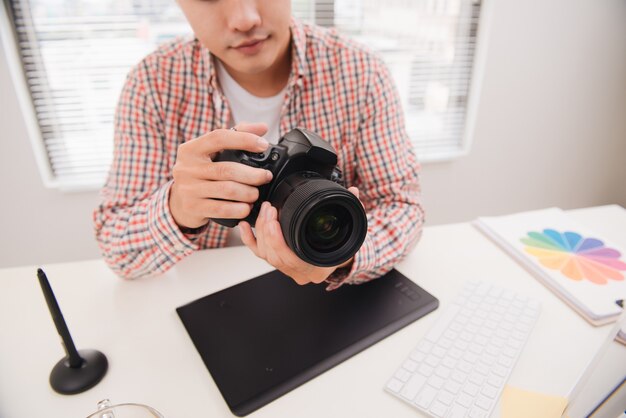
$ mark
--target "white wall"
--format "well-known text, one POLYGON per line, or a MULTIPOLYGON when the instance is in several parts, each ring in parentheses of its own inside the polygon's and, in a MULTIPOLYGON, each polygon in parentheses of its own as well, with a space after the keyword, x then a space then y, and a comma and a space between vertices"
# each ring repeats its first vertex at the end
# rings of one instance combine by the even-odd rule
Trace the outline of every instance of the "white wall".
MULTIPOLYGON (((480 215, 499 214, 554 205, 569 208, 615 203, 626 207, 626 48, 626 3, 622 0, 498 0, 493 3, 486 65, 473 145, 469 155, 453 162, 425 164, 422 179, 428 224, 471 220, 480 215)), ((0 187, 3 196, 0 205, 0 267, 95 258, 99 256, 92 232, 91 213, 98 200, 97 192, 65 193, 43 187, 8 71, 4 51, 0 51, 0 187)))
POLYGON ((492 215, 556 205, 565 209, 611 203, 618 203, 626 207, 626 2, 619 0, 496 0, 493 4, 486 62, 473 146, 467 157, 448 163, 425 165, 423 172, 423 183, 428 222, 432 224, 467 220, 482 215, 492 215))

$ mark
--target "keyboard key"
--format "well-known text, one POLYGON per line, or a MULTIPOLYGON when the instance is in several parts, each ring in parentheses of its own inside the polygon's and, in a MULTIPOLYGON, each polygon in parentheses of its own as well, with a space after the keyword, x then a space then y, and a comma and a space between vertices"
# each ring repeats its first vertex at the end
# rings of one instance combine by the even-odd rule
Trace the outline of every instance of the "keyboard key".
POLYGON ((454 399, 454 395, 451 393, 444 390, 439 393, 439 394, 437 398, 438 401, 447 406, 451 405, 454 399))
POLYGON ((470 332, 466 331, 462 331, 459 337, 459 338, 464 341, 469 343, 470 342, 472 341, 473 337, 473 336, 470 332))
POLYGON ((439 341, 438 346, 446 350, 447 350, 453 346, 453 340, 455 339, 450 339, 446 336, 445 336, 439 341))
POLYGON ((454 344, 454 347, 460 350, 465 351, 469 347, 469 343, 461 340, 459 339, 457 339, 454 344))
POLYGON ((431 403, 434 399, 437 394, 437 390, 434 388, 429 386, 425 386, 419 393, 415 399, 415 403, 424 409, 428 409, 431 403))
POLYGON ((436 357, 435 356, 431 354, 424 360, 424 363, 428 365, 428 366, 435 367, 439 364, 440 360, 440 358, 436 357))
POLYGON ((439 376, 435 375, 432 375, 428 381, 429 385, 430 385, 437 389, 441 389, 443 386, 445 382, 445 380, 439 376))
POLYGON ((464 360, 461 360, 457 366, 458 370, 462 371, 463 373, 468 374, 473 370, 473 368, 472 364, 464 360))
POLYGON ((417 374, 412 376, 410 380, 404 385, 404 387, 400 393, 400 395, 411 401, 412 401, 423 387, 426 382, 426 378, 423 376, 417 374))
POLYGON ((492 370, 492 372, 496 375, 500 377, 506 377, 508 374, 508 369, 500 365, 496 365, 492 370))
POLYGON ((443 348, 439 346, 437 346, 433 348, 434 349, 430 352, 434 355, 440 358, 443 358, 446 353, 446 350, 443 348))
POLYGON ((468 410, 459 405, 454 405, 450 411, 449 415, 447 416, 450 418, 464 418, 467 416, 468 410))
POLYGON ((482 385, 485 380, 485 376, 482 375, 478 373, 474 372, 469 376, 468 381, 477 385, 482 385))
POLYGON ((493 403, 492 401, 483 396, 479 395, 475 403, 476 406, 485 410, 489 410, 491 407, 493 403))
POLYGON ((451 369, 455 367, 457 363, 457 360, 451 357, 445 357, 442 361, 443 366, 444 366, 451 369))
POLYGON ((422 340, 418 346, 416 348, 420 351, 426 354, 428 354, 432 348, 434 344, 428 341, 422 340))
POLYGON ((533 327, 539 312, 539 305, 533 301, 508 290, 503 290, 485 283, 478 283, 465 286, 456 299, 439 317, 433 326, 411 352, 385 386, 387 392, 410 404, 415 408, 432 417, 444 417, 448 418, 467 417, 476 418, 487 417, 492 413, 501 392, 533 327))
POLYGON ((427 377, 431 375, 433 375, 432 374, 434 370, 433 368, 425 364, 423 364, 419 367, 418 372, 418 373, 422 375, 427 377))
POLYGON ((468 408, 469 406, 473 404, 474 400, 475 399, 471 396, 465 393, 461 393, 456 400, 456 402, 464 407, 468 408))
POLYGON ((425 359, 426 355, 426 354, 420 351, 415 350, 415 351, 412 352, 410 356, 410 359, 418 363, 420 363, 425 359))
POLYGON ((463 352, 455 347, 450 350, 449 353, 448 353, 451 358, 455 359, 459 359, 462 357, 463 353, 463 352))
POLYGON ((430 411, 434 416, 438 417, 442 417, 446 414, 447 410, 447 407, 443 404, 437 401, 431 406, 430 411))
POLYGON ((498 377, 494 375, 492 375, 488 378, 487 383, 489 384, 496 387, 501 387, 505 384, 504 383, 503 379, 498 377))
POLYGON ((459 371, 454 371, 451 376, 452 380, 453 380, 458 383, 464 383, 468 375, 459 371))
POLYGON ((475 397, 478 393, 480 389, 480 387, 473 383, 469 382, 464 386, 463 391, 473 397, 475 397))
POLYGON ((449 378, 452 370, 442 365, 441 365, 436 369, 435 374, 438 376, 442 377, 443 379, 447 379, 449 378))
POLYGON ((401 388, 402 390, 403 384, 404 383, 398 380, 399 379, 391 378, 386 387, 390 390, 396 393, 400 391, 401 388))
POLYGON ((404 362, 402 367, 412 373, 415 372, 418 366, 418 363, 409 359, 404 362))
POLYGON ((485 395, 486 397, 491 399, 495 399, 498 393, 498 389, 492 386, 487 383, 483 387, 481 391, 481 394, 485 395))
POLYGON ((405 382, 410 379, 411 375, 412 376, 410 372, 402 368, 401 368, 397 370, 394 376, 395 376, 395 378, 403 382, 405 382))
POLYGON ((488 416, 488 415, 489 414, 484 411, 477 408, 471 409, 468 416, 471 418, 484 418, 488 416))
POLYGON ((461 385, 458 383, 452 380, 447 381, 447 382, 444 387, 445 389, 453 394, 457 394, 460 390, 461 389, 461 385))

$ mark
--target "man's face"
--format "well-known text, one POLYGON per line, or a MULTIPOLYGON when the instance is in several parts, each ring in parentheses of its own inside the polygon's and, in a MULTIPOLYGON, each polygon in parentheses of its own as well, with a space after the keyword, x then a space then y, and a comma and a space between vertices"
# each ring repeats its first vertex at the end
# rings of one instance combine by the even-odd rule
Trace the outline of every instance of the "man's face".
POLYGON ((199 41, 206 47, 229 68, 237 72, 249 75, 259 74, 269 69, 287 54, 290 38, 291 0, 177 0, 199 41))

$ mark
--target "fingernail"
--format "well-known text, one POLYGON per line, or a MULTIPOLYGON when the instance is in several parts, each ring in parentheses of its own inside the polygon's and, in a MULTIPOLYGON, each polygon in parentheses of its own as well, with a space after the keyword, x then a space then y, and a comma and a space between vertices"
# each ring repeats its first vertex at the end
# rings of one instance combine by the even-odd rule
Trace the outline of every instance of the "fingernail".
POLYGON ((266 177, 268 181, 272 179, 273 175, 271 171, 267 170, 266 171, 266 177))
POLYGON ((264 137, 259 137, 257 141, 258 146, 264 149, 266 149, 269 145, 268 141, 263 138, 264 137))

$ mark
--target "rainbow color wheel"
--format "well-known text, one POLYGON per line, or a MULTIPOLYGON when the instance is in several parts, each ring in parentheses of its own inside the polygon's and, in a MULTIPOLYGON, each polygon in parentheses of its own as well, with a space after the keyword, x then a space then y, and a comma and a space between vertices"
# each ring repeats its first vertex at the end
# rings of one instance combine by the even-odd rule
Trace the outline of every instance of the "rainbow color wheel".
POLYGON ((583 238, 580 234, 573 232, 565 232, 561 233, 552 229, 544 229, 541 233, 532 231, 528 232, 527 236, 521 239, 522 243, 526 244, 525 251, 537 258, 541 265, 549 269, 558 270, 564 275, 572 280, 579 281, 586 279, 598 285, 606 284, 610 280, 625 280, 622 271, 626 271, 626 263, 620 260, 621 253, 614 249, 605 247, 603 241, 593 238, 583 238))

